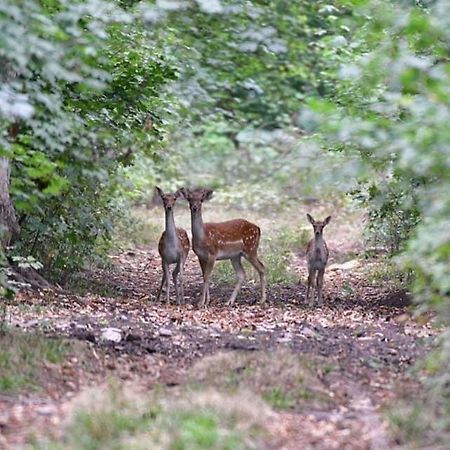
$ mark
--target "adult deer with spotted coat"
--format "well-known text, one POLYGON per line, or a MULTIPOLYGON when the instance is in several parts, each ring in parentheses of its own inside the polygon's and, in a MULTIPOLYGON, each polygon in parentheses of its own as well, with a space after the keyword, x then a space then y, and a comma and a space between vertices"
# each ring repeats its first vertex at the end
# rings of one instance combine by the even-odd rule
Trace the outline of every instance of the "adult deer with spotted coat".
POLYGON ((323 238, 323 233, 324 227, 331 221, 331 216, 329 216, 323 221, 315 221, 311 215, 307 213, 307 217, 314 230, 314 238, 310 240, 307 246, 306 256, 308 269, 308 282, 306 299, 312 307, 314 303, 315 290, 317 292, 318 302, 321 305, 323 301, 322 296, 323 283, 325 268, 328 262, 329 252, 325 241, 323 238))
POLYGON ((266 301, 266 291, 265 268, 257 253, 261 234, 260 227, 244 219, 238 219, 217 223, 204 223, 202 216, 202 203, 211 199, 213 191, 205 188, 200 188, 194 190, 182 189, 182 193, 189 203, 191 213, 192 247, 199 260, 203 275, 203 284, 201 297, 199 305, 204 306, 210 303, 209 282, 216 260, 230 260, 237 276, 237 283, 228 301, 228 306, 233 304, 241 288, 246 276, 242 264, 242 257, 248 260, 259 273, 261 288, 261 305, 266 301))
POLYGON ((158 246, 158 250, 161 258, 163 273, 161 284, 157 294, 156 301, 159 301, 163 287, 166 286, 166 299, 168 304, 170 297, 170 280, 169 265, 176 264, 175 268, 172 275, 176 293, 176 299, 179 305, 184 299, 184 287, 183 283, 184 265, 190 249, 190 242, 186 231, 181 228, 176 228, 174 218, 174 207, 176 202, 182 195, 180 190, 174 193, 164 193, 160 188, 156 186, 156 190, 162 200, 165 211, 165 230, 162 234, 158 246), (178 276, 179 278, 179 286, 178 283, 178 276))

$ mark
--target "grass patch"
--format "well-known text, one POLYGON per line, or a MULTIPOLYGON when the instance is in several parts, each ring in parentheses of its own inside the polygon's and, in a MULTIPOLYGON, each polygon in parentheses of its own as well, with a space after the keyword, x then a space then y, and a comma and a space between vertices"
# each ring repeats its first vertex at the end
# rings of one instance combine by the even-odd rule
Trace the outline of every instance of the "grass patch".
POLYGON ((279 387, 275 387, 264 392, 263 392, 262 396, 265 401, 269 404, 275 408, 280 409, 289 409, 293 408, 296 404, 296 400, 294 396, 292 396, 290 392, 286 392, 286 391, 279 387))
POLYGON ((161 207, 152 211, 136 209, 131 210, 130 215, 122 218, 115 224, 114 234, 112 237, 113 243, 113 247, 118 248, 132 248, 141 245, 147 245, 156 246, 164 229, 164 211, 161 207))
POLYGON ((197 413, 190 411, 178 413, 175 418, 178 426, 178 430, 175 435, 175 438, 171 446, 171 450, 183 450, 187 449, 204 450, 215 449, 232 450, 243 446, 242 438, 236 430, 224 430, 221 425, 219 416, 216 412, 210 409, 201 411, 197 413))
POLYGON ((283 252, 276 250, 271 250, 264 253, 264 263, 267 269, 266 276, 268 285, 281 284, 289 284, 294 283, 297 277, 291 270, 290 267, 291 256, 290 252, 283 252))
POLYGON ((290 265, 293 255, 306 245, 309 240, 309 235, 307 230, 303 228, 293 229, 286 228, 273 234, 273 236, 267 238, 263 243, 263 250, 262 248, 263 259, 267 269, 267 280, 268 284, 287 284, 295 282, 297 275, 291 270, 290 265))
POLYGON ((247 389, 260 396, 270 405, 279 409, 301 409, 305 407, 320 407, 332 401, 326 388, 320 380, 318 375, 321 365, 317 362, 295 354, 287 350, 279 350, 274 353, 262 352, 240 352, 220 353, 203 359, 193 366, 188 376, 189 381, 193 387, 202 388, 206 385, 227 391, 232 394, 243 389, 247 389))
MULTIPOLYGON (((232 266, 230 261, 218 261, 215 265, 213 270, 212 277, 214 281, 220 284, 228 284, 226 285, 234 284, 238 281, 234 270, 232 266)), ((249 272, 249 266, 251 267, 247 261, 243 260, 243 267, 246 273, 247 277, 252 273, 250 268, 249 272)))
POLYGON ((64 341, 59 339, 49 338, 36 333, 24 333, 6 330, 0 334, 0 392, 12 392, 27 389, 39 389, 42 378, 42 368, 44 362, 53 363, 61 363, 70 346, 64 341))
POLYGON ((388 284, 394 287, 403 287, 411 282, 412 273, 400 269, 398 265, 391 259, 387 258, 379 258, 372 264, 368 265, 367 277, 372 284, 388 284))
POLYGON ((388 412, 387 417, 391 426, 395 439, 398 443, 411 445, 412 446, 407 448, 422 448, 423 439, 426 431, 429 427, 423 419, 420 405, 399 405, 397 404, 394 409, 388 412))
POLYGON ((294 229, 286 228, 279 232, 277 236, 278 245, 283 249, 287 249, 293 252, 296 252, 306 247, 309 241, 313 237, 309 227, 300 227, 294 229))
POLYGON ((446 330, 437 340, 439 346, 416 365, 411 374, 416 379, 420 379, 421 384, 417 386, 399 385, 398 387, 400 398, 395 404, 389 406, 385 413, 390 425, 390 430, 394 440, 403 448, 412 449, 447 449, 450 441, 450 369, 449 334, 446 330))
POLYGON ((238 396, 224 396, 216 392, 207 390, 201 393, 179 389, 163 389, 156 392, 137 392, 123 386, 111 385, 102 388, 98 387, 87 392, 79 400, 69 424, 64 433, 63 442, 39 442, 34 447, 40 449, 77 449, 82 448, 86 450, 109 449, 149 449, 172 450, 240 450, 261 448, 262 438, 266 421, 272 418, 272 412, 257 398, 253 398, 247 393, 242 393, 238 396))

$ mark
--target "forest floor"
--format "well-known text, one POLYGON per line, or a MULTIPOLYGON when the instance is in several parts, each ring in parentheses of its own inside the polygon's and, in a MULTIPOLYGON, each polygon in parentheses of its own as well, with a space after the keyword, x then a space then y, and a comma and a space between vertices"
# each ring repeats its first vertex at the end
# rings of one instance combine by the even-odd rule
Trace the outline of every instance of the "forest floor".
MULTIPOLYGON (((248 280, 233 307, 224 305, 234 286, 217 278, 211 287, 212 304, 206 309, 196 307, 202 279, 195 256, 191 251, 186 268, 184 305, 176 306, 172 290, 172 304, 154 302, 161 275, 159 257, 153 244, 126 250, 111 256, 111 267, 84 272, 74 293, 20 293, 8 308, 10 325, 19 331, 42 332, 47 340, 62 340, 67 345, 61 360, 40 362, 32 388, 0 391, 0 448, 129 448, 232 449, 237 448, 278 449, 389 449, 398 445, 389 428, 388 411, 401 397, 417 395, 418 381, 411 368, 426 351, 435 331, 429 321, 412 315, 407 292, 398 284, 384 281, 376 262, 363 258, 360 240, 361 216, 350 214, 324 232, 332 255, 325 279, 325 305, 308 307, 305 300, 306 269, 301 248, 290 255, 290 267, 295 280, 269 286, 267 305, 260 306, 258 282, 248 280)), ((263 240, 271 226, 263 223, 263 240)))

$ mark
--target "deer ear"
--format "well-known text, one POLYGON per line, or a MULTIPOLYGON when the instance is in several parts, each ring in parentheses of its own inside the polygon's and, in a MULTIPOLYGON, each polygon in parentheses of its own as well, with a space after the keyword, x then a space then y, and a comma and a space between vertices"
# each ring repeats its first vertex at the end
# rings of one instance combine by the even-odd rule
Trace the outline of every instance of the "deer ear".
POLYGON ((177 199, 181 197, 184 197, 184 195, 182 191, 185 189, 183 188, 181 188, 177 190, 174 195, 175 195, 175 199, 176 197, 177 199))
POLYGON ((331 220, 332 216, 328 216, 324 221, 324 224, 327 225, 331 220))
POLYGON ((306 213, 308 214, 306 214, 309 222, 310 222, 313 226, 315 222, 313 218, 310 214, 306 213))
POLYGON ((181 187, 177 192, 176 194, 179 193, 179 195, 183 196, 187 201, 190 193, 189 190, 183 187, 181 187))
POLYGON ((161 198, 165 197, 164 196, 164 192, 157 186, 155 186, 155 189, 161 198))
POLYGON ((213 190, 209 189, 204 189, 203 196, 203 200, 210 200, 212 198, 213 194, 213 190))

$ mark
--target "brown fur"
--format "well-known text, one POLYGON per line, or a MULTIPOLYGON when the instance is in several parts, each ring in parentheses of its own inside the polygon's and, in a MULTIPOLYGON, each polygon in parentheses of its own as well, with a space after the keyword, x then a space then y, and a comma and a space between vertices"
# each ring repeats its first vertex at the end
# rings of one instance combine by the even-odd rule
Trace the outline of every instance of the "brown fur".
POLYGON ((314 299, 315 291, 317 291, 319 304, 322 304, 322 293, 325 268, 327 264, 329 256, 329 251, 325 241, 323 238, 323 231, 325 227, 331 220, 331 216, 329 216, 323 221, 316 221, 308 214, 306 215, 314 230, 315 238, 309 241, 306 252, 306 257, 308 269, 308 284, 306 297, 310 302, 311 307, 314 303, 314 299), (310 294, 312 295, 310 300, 310 294))
POLYGON ((182 195, 179 189, 176 193, 165 193, 157 186, 156 191, 161 198, 165 210, 166 220, 166 229, 161 236, 158 245, 158 250, 161 258, 163 273, 161 284, 157 294, 156 300, 159 300, 164 284, 166 287, 166 299, 168 304, 170 295, 169 290, 170 285, 169 268, 170 264, 177 264, 172 274, 173 280, 175 286, 177 302, 180 303, 184 300, 184 288, 183 283, 184 265, 190 249, 190 243, 187 233, 184 229, 175 227, 173 215, 176 201, 182 195), (178 283, 178 275, 180 278, 180 283, 178 283))
POLYGON ((236 273, 238 280, 233 292, 228 302, 231 306, 235 300, 245 278, 245 273, 241 261, 242 257, 246 258, 255 268, 259 272, 261 283, 261 303, 265 303, 265 267, 257 255, 261 232, 260 227, 244 219, 238 219, 217 223, 203 223, 201 213, 202 203, 212 197, 212 190, 200 188, 192 191, 186 189, 181 192, 189 202, 191 211, 193 251, 197 254, 202 271, 204 283, 203 282, 202 297, 200 302, 202 306, 209 303, 210 299, 209 290, 209 280, 216 260, 229 259, 236 273))
MULTIPOLYGON (((190 249, 190 241, 187 234, 186 230, 185 230, 181 228, 177 228, 176 230, 178 238, 179 239, 185 254, 187 255, 190 249)), ((166 232, 164 231, 163 231, 158 244, 158 251, 161 257, 162 254, 165 241, 166 232)))

